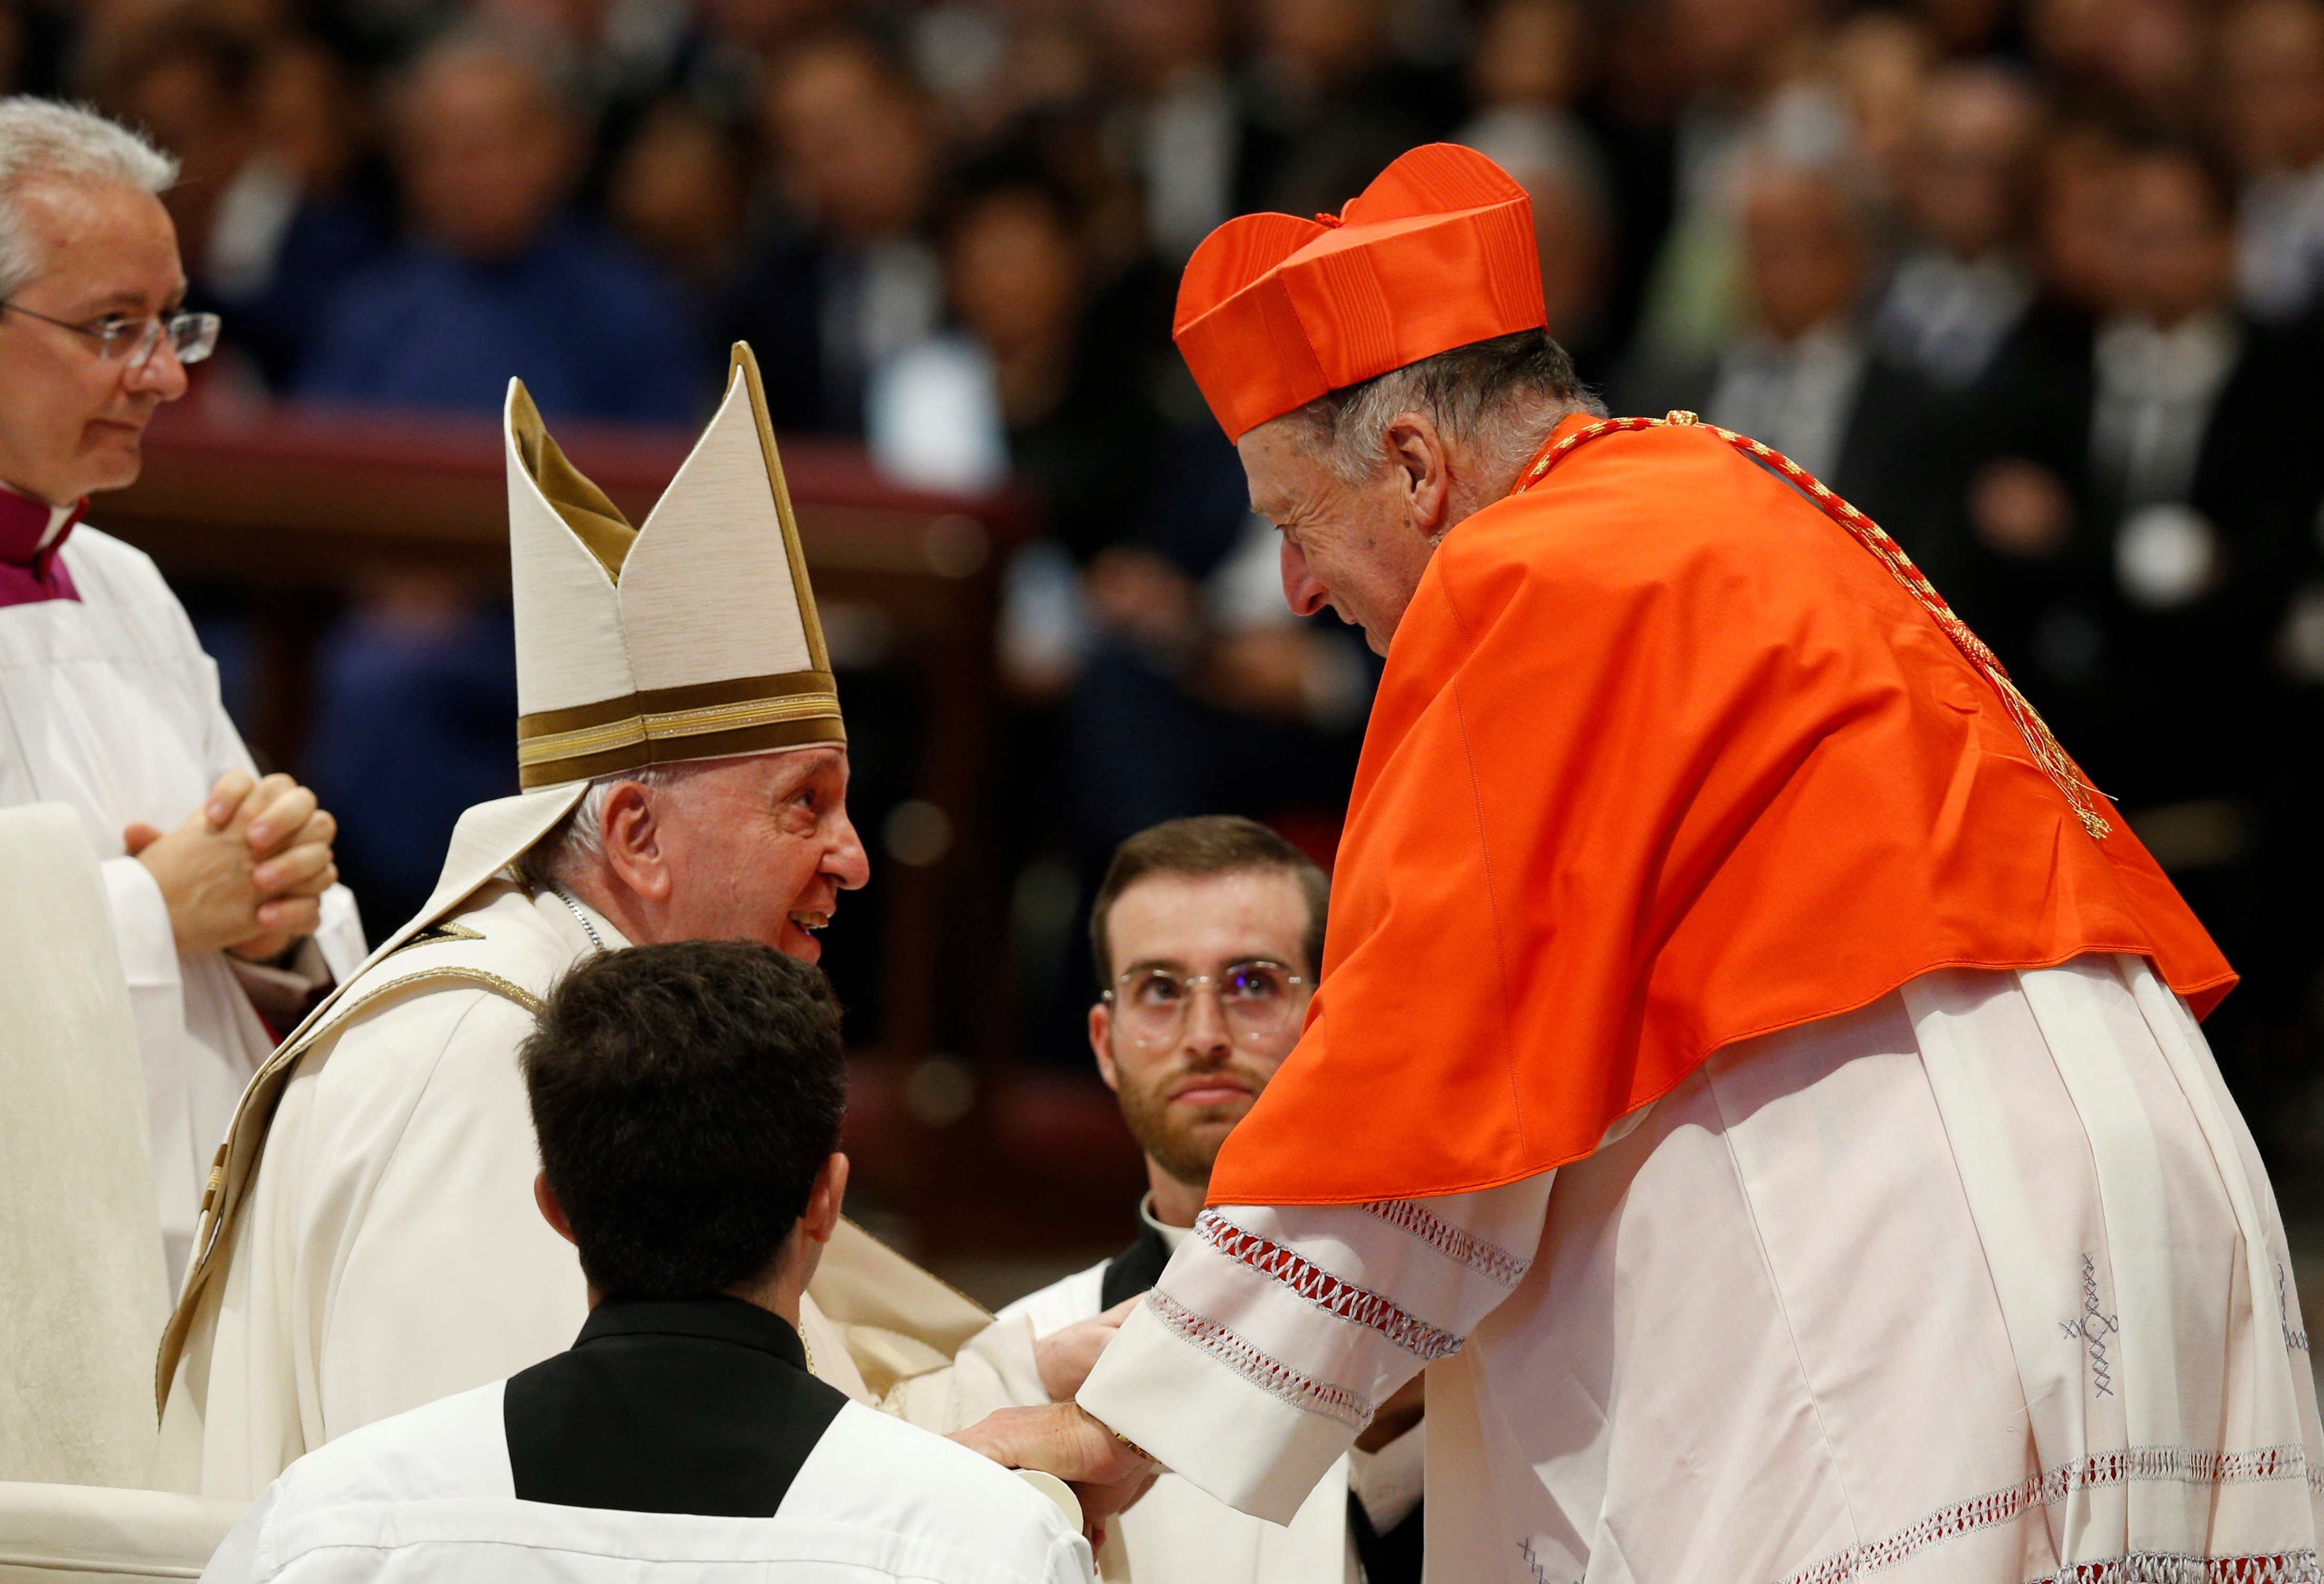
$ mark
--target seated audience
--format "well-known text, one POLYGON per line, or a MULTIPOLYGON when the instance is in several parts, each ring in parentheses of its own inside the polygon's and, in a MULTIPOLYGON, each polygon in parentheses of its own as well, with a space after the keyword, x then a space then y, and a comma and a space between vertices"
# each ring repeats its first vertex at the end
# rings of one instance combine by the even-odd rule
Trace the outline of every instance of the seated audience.
POLYGON ((352 896, 335 883, 333 818, 286 775, 261 778, 222 704, 217 674, 171 592, 146 555, 79 521, 92 493, 127 487, 139 476, 143 433, 161 404, 186 392, 187 371, 216 345, 217 318, 182 310, 187 286, 170 216, 159 198, 177 176, 173 162, 122 126, 57 103, 0 98, 0 804, 62 801, 78 810, 100 856, 142 1051, 161 1225, 173 1279, 185 1263, 213 1154, 248 1077, 320 990, 360 963, 365 950, 352 896))
POLYGON ((2244 0, 2226 10, 2218 39, 2218 106, 2226 124, 2226 144, 2244 181, 2237 211, 2239 288, 2246 310, 2260 321, 2292 322, 2315 312, 2324 278, 2324 6, 2316 0, 2244 0))
POLYGON ((507 1580, 691 1579, 747 1563, 753 1578, 1071 1584, 1090 1577, 1090 1551, 1054 1504, 1016 1477, 962 1447, 856 1403, 811 1375, 799 1324, 801 1295, 839 1221, 849 1163, 836 1149, 847 1091, 838 1002, 820 972, 767 946, 740 941, 641 946, 586 960, 558 983, 522 1049, 522 1070, 542 1166, 533 1188, 542 1218, 578 1249, 590 1313, 571 1349, 507 1378, 374 1423, 300 1460, 277 1478, 209 1564, 207 1584, 416 1576, 507 1580))
POLYGON ((2042 124, 2041 104, 2027 83, 2002 68, 1982 64, 1945 67, 1926 82, 1905 154, 1903 198, 1918 238, 1895 265, 1879 308, 1877 328, 1885 349, 1934 384, 1948 391, 1971 388, 1985 375, 2033 302, 2035 281, 2023 249, 2033 159, 2042 124))
MULTIPOLYGON (((1174 820, 1133 835, 1116 853, 1097 898, 1090 929, 1102 993, 1088 1013, 1088 1037, 1099 1068, 1144 1153, 1150 1189, 1138 1207, 1138 1236, 1121 1254, 1024 1297, 1001 1312, 1003 1323, 1025 1318, 1042 1339, 1131 1303, 1153 1286, 1201 1211, 1218 1150, 1296 1044, 1321 960, 1330 881, 1308 858, 1263 824, 1231 815, 1174 820)), ((1240 1515, 1169 1474, 1111 1526, 1102 1561, 1144 1584, 1179 1579, 1190 1584, 1340 1584, 1351 1544, 1369 1584, 1420 1578, 1420 1395, 1416 1389, 1379 1414, 1343 1464, 1319 1483, 1286 1529, 1240 1515)), ((1043 1385, 1058 1402, 1080 1385, 1065 1358, 1044 1357, 1043 1385)), ((1085 1370, 1096 1349, 1090 1345, 1074 1363, 1085 1370)))
POLYGON ((394 148, 412 234, 394 253, 349 280, 335 299, 298 384, 303 394, 340 402, 497 412, 511 373, 521 374, 549 416, 678 423, 691 418, 711 368, 676 297, 654 268, 620 242, 566 209, 583 162, 586 128, 549 63, 507 35, 481 31, 456 33, 430 47, 410 69, 392 105, 394 148))
POLYGON ((287 38, 264 45, 189 13, 176 16, 133 50, 118 69, 110 98, 181 161, 181 178, 166 198, 190 263, 194 299, 227 315, 224 340, 269 386, 281 386, 292 376, 337 288, 387 251, 391 239, 374 204, 355 193, 351 178, 358 150, 351 81, 337 57, 312 41, 287 38))
POLYGON ((1783 162, 1770 158, 1750 167, 1740 182, 1743 281, 1754 327, 1712 363, 1692 368, 1647 368, 1614 390, 1618 410, 1657 416, 1673 408, 1697 410, 1705 420, 1757 438, 1789 457, 1916 550, 1925 538, 1914 469, 1928 405, 1920 376, 1880 355, 1862 316, 1873 264, 1871 224, 1863 196, 1846 170, 1783 162))
POLYGON ((901 69, 861 35, 842 32, 819 33, 789 49, 769 70, 761 115, 780 179, 718 316, 722 339, 748 341, 760 352, 769 371, 768 397, 777 428, 861 433, 867 381, 884 358, 930 336, 944 315, 944 272, 923 229, 938 161, 920 91, 901 69))

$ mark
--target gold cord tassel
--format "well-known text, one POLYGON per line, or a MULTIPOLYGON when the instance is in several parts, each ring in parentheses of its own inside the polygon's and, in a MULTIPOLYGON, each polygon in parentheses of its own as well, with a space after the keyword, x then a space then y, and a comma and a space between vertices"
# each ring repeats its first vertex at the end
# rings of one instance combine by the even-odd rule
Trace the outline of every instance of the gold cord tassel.
POLYGON ((2039 766, 2057 786, 2091 838, 2105 839, 2113 828, 2098 804, 2101 796, 2081 772, 1990 649, 1957 615, 1904 550, 1887 533, 1800 466, 1765 444, 1716 426, 1700 425, 1694 413, 1674 410, 1663 419, 1638 418, 1605 419, 1572 433, 1549 450, 1517 487, 1529 488, 1576 446, 1603 434, 1665 426, 1702 427, 1736 448, 1766 461, 1799 486, 1826 515, 1849 531, 1930 613, 1952 643, 1993 687, 2039 766))

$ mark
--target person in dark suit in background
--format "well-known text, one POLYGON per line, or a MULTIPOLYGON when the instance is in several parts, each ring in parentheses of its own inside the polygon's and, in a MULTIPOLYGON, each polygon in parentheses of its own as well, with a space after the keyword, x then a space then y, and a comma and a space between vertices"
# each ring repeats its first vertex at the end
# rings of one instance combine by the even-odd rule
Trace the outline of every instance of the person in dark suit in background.
POLYGON ((1615 384, 1611 402, 1618 410, 1659 417, 1670 408, 1697 411, 1705 420, 1760 440, 1790 457, 1917 552, 1926 539, 1923 430, 1931 408, 1929 385, 1918 371, 1882 351, 1870 333, 1864 312, 1874 264, 1868 216, 1849 172, 1842 169, 1789 162, 1769 157, 1750 167, 1741 185, 1745 289, 1754 327, 1711 362, 1688 366, 1643 364, 1615 384))

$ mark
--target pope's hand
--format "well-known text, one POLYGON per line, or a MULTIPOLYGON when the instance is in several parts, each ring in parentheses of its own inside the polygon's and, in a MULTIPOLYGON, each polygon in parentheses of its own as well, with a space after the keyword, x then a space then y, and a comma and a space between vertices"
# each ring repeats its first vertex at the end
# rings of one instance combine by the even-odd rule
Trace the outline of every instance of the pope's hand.
POLYGON ((1063 1478, 1074 1488, 1093 1544, 1102 1541, 1104 1519, 1130 1506, 1151 1485, 1160 1467, 1076 1404, 1068 1403, 1036 1407, 1003 1408, 950 1438, 1008 1467, 1040 1469, 1063 1478))
POLYGON ((125 849, 153 874, 168 908, 177 945, 184 953, 227 949, 253 961, 271 961, 319 925, 319 896, 338 878, 330 850, 337 823, 316 806, 315 796, 286 775, 257 779, 237 770, 221 778, 202 807, 167 834, 140 822, 124 830, 125 849))
POLYGON ((1036 1360, 1041 1382, 1053 1404, 1072 1401, 1102 1352, 1143 1295, 1128 1298, 1093 1319, 1074 1323, 1039 1340, 1035 1346, 1036 1360))

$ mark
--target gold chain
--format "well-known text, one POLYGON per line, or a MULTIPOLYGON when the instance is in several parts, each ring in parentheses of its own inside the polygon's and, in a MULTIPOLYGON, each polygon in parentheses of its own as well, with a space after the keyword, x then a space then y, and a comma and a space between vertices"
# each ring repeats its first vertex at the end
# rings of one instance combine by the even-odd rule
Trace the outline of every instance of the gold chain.
POLYGON ((2113 828, 2098 805, 2100 797, 2029 701, 2023 695, 1997 656, 1953 611, 1901 546, 1882 529, 1799 465, 1761 442, 1716 426, 1702 424, 1693 412, 1674 410, 1664 419, 1629 418, 1604 419, 1575 431, 1551 447, 1512 493, 1529 491, 1579 445, 1609 433, 1661 427, 1701 427, 1735 448, 1765 461, 1800 487, 1824 514, 1841 526, 1877 558, 1895 580, 1926 609, 1949 639, 1995 690, 2038 764, 2048 774, 2092 839, 2104 839, 2113 828))

